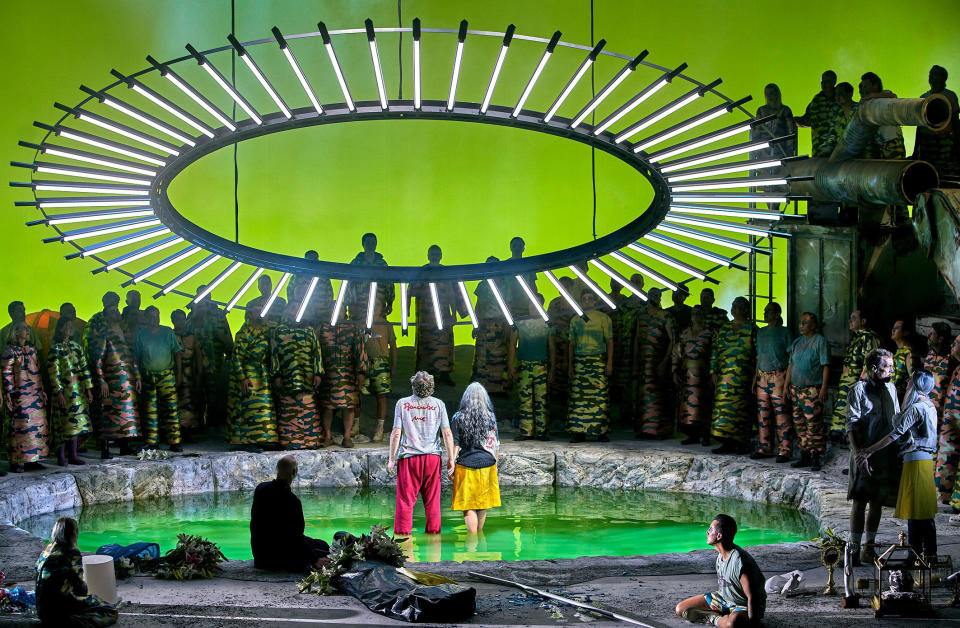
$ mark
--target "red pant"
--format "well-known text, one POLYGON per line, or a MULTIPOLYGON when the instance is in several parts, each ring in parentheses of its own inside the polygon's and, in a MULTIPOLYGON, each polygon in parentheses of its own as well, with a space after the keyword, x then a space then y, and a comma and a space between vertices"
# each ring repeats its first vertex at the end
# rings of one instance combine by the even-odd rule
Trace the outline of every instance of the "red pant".
POLYGON ((394 535, 411 535, 413 511, 419 493, 422 497, 426 514, 426 534, 439 534, 441 526, 440 496, 441 492, 441 455, 418 455, 400 459, 397 466, 397 481, 394 535))

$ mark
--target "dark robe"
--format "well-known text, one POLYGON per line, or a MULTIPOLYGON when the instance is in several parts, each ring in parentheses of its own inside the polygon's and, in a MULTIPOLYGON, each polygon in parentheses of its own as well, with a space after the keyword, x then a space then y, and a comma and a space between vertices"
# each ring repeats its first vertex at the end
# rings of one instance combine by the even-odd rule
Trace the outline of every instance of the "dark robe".
POLYGON ((304 535, 305 525, 301 502, 286 482, 277 479, 260 483, 255 490, 250 521, 251 545, 255 567, 260 569, 284 571, 307 572, 319 557, 326 556, 329 550, 327 543, 304 535))

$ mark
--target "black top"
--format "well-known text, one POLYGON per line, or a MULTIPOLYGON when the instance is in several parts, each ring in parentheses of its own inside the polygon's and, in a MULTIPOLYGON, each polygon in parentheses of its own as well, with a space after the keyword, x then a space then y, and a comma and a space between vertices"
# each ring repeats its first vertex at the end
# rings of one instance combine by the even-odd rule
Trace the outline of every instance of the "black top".
POLYGON ((286 482, 275 479, 258 485, 255 489, 250 521, 251 545, 255 567, 262 569, 292 571, 307 571, 321 554, 312 539, 304 536, 305 525, 301 502, 286 482))
MULTIPOLYGON (((467 444, 461 441, 459 430, 459 411, 450 421, 452 435, 454 442, 460 449, 456 460, 456 464, 468 468, 480 469, 494 466, 496 463, 496 458, 492 453, 477 443, 467 444)), ((495 428, 491 433, 496 434, 495 428)))

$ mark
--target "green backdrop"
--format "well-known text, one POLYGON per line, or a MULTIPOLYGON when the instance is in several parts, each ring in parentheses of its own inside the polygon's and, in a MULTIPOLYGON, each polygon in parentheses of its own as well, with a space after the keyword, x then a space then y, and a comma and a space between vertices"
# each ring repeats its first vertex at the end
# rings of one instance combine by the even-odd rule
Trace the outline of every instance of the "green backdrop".
MULTIPOLYGON (((391 264, 424 264, 428 245, 441 244, 447 264, 480 261, 488 255, 509 256, 507 244, 512 235, 524 235, 530 255, 589 240, 593 213, 589 147, 536 133, 465 123, 387 121, 320 126, 245 142, 238 147, 241 242, 297 254, 314 247, 324 259, 348 261, 359 249, 360 234, 372 230, 380 236, 380 249, 391 264)), ((606 38, 608 50, 632 55, 647 47, 651 61, 672 67, 686 61, 691 75, 705 82, 722 76, 722 91, 732 97, 761 96, 765 83, 779 82, 786 102, 798 116, 817 89, 821 71, 829 67, 856 86, 863 71, 875 71, 901 97, 925 92, 927 71, 934 62, 960 73, 956 26, 960 21, 960 2, 931 0, 841 3, 813 0, 783 11, 768 3, 692 1, 664 3, 598 0, 594 4, 595 36, 606 38)), ((97 89, 110 81, 109 69, 131 72, 143 68, 148 53, 162 60, 183 54, 187 41, 201 49, 225 44, 230 25, 230 0, 70 1, 1 4, 0 12, 3 100, 0 130, 8 159, 30 161, 32 153, 16 147, 17 140, 38 141, 42 137, 31 121, 55 122, 54 101, 76 104, 81 82, 97 89)), ((101 293, 118 289, 123 277, 115 273, 91 274, 94 262, 62 259, 69 247, 39 242, 49 232, 23 226, 36 210, 12 207, 15 200, 29 200, 22 190, 4 187, 0 214, 6 272, 0 302, 22 299, 30 312, 72 300, 84 319, 98 308, 101 293)), ((460 18, 469 19, 471 29, 502 30, 512 21, 519 33, 546 37, 561 29, 565 41, 590 44, 590 4, 587 0, 444 2, 402 1, 403 27, 419 15, 425 27, 456 28, 460 18)), ((327 2, 236 0, 236 34, 242 40, 269 37, 274 24, 287 34, 312 31, 320 18, 332 29, 360 27, 367 16, 383 27, 398 25, 396 1, 327 2)), ((171 186, 171 199, 185 215, 227 237, 234 235, 232 149, 224 149, 193 164, 171 186)), ((601 235, 627 222, 650 201, 649 187, 630 167, 597 152, 597 233, 601 235)), ((480 101, 500 42, 494 38, 468 37, 458 99, 480 101)), ((455 37, 435 35, 424 38, 424 97, 446 98, 455 37)), ((377 97, 363 37, 334 40, 355 99, 377 97)), ((509 55, 493 102, 515 103, 543 45, 518 42, 509 55)), ((318 39, 294 41, 293 48, 323 102, 341 99, 318 39)), ((397 34, 378 37, 389 96, 397 97, 403 63, 403 97, 413 94, 408 34, 398 61, 397 34)), ((530 99, 527 108, 545 110, 584 53, 560 49, 530 99)), ((255 56, 293 107, 309 104, 275 46, 252 48, 255 56)), ((241 64, 237 64, 239 87, 262 112, 276 109, 241 64)), ((597 111, 602 117, 657 75, 640 71, 597 111)), ((717 292, 722 307, 746 290, 746 273, 725 272, 717 292)), ((571 116, 590 96, 590 81, 583 81, 560 114, 571 116)), ((595 66, 598 90, 619 67, 621 62, 605 57, 595 66)), ((212 84, 195 65, 183 74, 213 94, 212 84)), ((226 301, 243 278, 237 273, 215 296, 226 301)), ((164 314, 186 302, 174 295, 156 301, 164 314)), ((651 99, 651 108, 676 97, 685 85, 651 99)), ((9 181, 27 180, 27 170, 7 167, 9 181)), ((229 54, 211 58, 228 75, 229 54)), ((801 130, 800 153, 809 151, 809 130, 801 130)), ((775 288, 782 296, 785 283, 780 271, 775 288)), ((213 100, 229 111, 227 98, 213 100)), ((914 132, 906 131, 909 153, 914 132)), ((154 290, 146 287, 145 306, 154 290)), ((128 102, 143 104, 131 93, 128 102)))

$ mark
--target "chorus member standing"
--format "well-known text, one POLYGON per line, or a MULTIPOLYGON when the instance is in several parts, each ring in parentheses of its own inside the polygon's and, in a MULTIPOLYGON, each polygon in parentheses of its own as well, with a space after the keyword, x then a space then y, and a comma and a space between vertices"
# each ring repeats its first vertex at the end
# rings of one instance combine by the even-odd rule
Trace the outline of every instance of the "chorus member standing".
POLYGON ((859 103, 853 100, 854 88, 849 82, 842 82, 836 86, 835 92, 836 100, 840 108, 836 123, 838 140, 843 137, 846 127, 852 119, 857 110, 859 103))
POLYGON ((141 426, 147 449, 159 446, 161 430, 165 433, 170 450, 176 452, 182 452, 180 431, 179 404, 177 394, 178 384, 182 382, 182 348, 174 331, 167 327, 160 326, 160 316, 158 308, 151 306, 144 311, 145 326, 141 328, 136 337, 135 351, 142 383, 141 398, 143 411, 141 426))
POLYGON ((937 492, 934 480, 934 459, 937 445, 937 411, 929 396, 934 384, 932 375, 919 369, 912 375, 908 388, 903 410, 895 416, 893 430, 877 442, 861 450, 857 457, 857 464, 866 475, 871 475, 872 468, 869 463, 871 455, 895 442, 899 445, 899 454, 903 463, 894 517, 907 520, 909 545, 921 556, 935 558, 937 553, 937 543, 934 519, 937 512, 937 492))
POLYGON ((861 310, 857 310, 851 313, 849 320, 849 329, 853 332, 853 336, 845 349, 842 364, 842 368, 837 393, 837 397, 830 427, 832 440, 840 440, 847 421, 847 413, 846 409, 848 393, 860 378, 865 366, 865 358, 871 351, 880 347, 880 339, 874 332, 867 327, 867 318, 861 310))
POLYGON ((396 405, 394 423, 390 438, 388 472, 397 476, 396 505, 394 527, 394 534, 400 536, 410 535, 412 531, 412 517, 418 494, 422 496, 426 515, 426 534, 439 534, 441 527, 440 492, 441 486, 441 455, 444 448, 448 458, 447 473, 452 474, 455 466, 454 444, 446 409, 442 401, 433 397, 434 377, 426 372, 417 372, 411 379, 412 395, 399 400, 396 405))
POLYGON ((899 462, 894 450, 882 450, 874 454, 869 476, 857 461, 858 455, 864 449, 876 443, 893 430, 893 419, 900 411, 895 389, 890 382, 892 371, 892 353, 883 349, 875 349, 866 356, 866 379, 857 381, 851 390, 846 408, 848 420, 847 431, 850 447, 848 490, 847 499, 852 501, 850 517, 850 540, 856 549, 860 544, 865 530, 864 546, 859 556, 860 562, 869 563, 877 556, 873 546, 882 513, 882 506, 894 506, 898 495, 899 462), (865 516, 869 504, 869 515, 865 516))
POLYGON ((893 355, 894 365, 894 372, 892 380, 898 392, 898 399, 903 400, 912 372, 918 368, 918 360, 912 344, 913 331, 907 320, 896 320, 892 328, 891 337, 897 347, 893 355))
POLYGON ((749 458, 758 459, 773 457, 775 448, 777 457, 792 457, 794 429, 790 414, 788 392, 786 388, 786 372, 789 365, 789 352, 792 340, 789 329, 784 326, 779 303, 770 301, 764 309, 764 318, 765 326, 757 332, 757 367, 754 384, 758 404, 759 442, 757 450, 749 458))
POLYGON ((672 316, 676 325, 676 332, 678 336, 691 325, 692 307, 684 303, 689 296, 689 292, 684 286, 679 286, 671 292, 672 305, 666 309, 672 316))
MULTIPOLYGON (((472 379, 481 383, 490 394, 501 394, 508 388, 507 371, 508 346, 510 331, 488 282, 481 281, 475 291, 476 299, 475 313, 479 321, 479 326, 473 330, 475 341, 475 348, 473 364, 472 379)), ((498 258, 492 256, 487 258, 486 263, 499 262, 498 258)), ((503 298, 503 286, 499 285, 499 289, 503 298)))
POLYGON ((462 397, 459 408, 450 421, 454 445, 455 467, 449 478, 453 481, 453 495, 452 510, 463 511, 464 520, 468 533, 473 534, 482 531, 488 509, 501 506, 497 470, 497 457, 500 445, 495 414, 489 396, 479 383, 474 382, 467 387, 462 397))
POLYGON ((316 449, 320 446, 322 435, 321 423, 315 394, 321 384, 322 366, 321 352, 315 332, 306 321, 296 322, 299 294, 295 293, 295 297, 288 307, 286 314, 271 330, 272 370, 274 381, 274 395, 278 409, 278 442, 282 449, 316 449))
POLYGON ((115 307, 105 312, 105 326, 94 353, 96 357, 92 365, 96 380, 99 384, 102 403, 101 414, 101 459, 111 458, 109 447, 111 441, 118 441, 120 445, 120 456, 134 453, 129 441, 140 436, 137 396, 141 389, 141 380, 133 348, 127 344, 121 324, 119 311, 115 307))
POLYGON ((95 438, 101 438, 100 433, 103 424, 102 415, 103 400, 100 395, 101 387, 97 377, 95 366, 101 344, 107 325, 106 319, 110 310, 115 310, 119 318, 119 295, 114 292, 107 292, 102 297, 102 310, 93 314, 87 323, 83 332, 82 345, 90 369, 94 387, 93 389, 94 399, 90 407, 91 428, 95 438))
MULTIPOLYGON (((228 382, 232 367, 233 337, 225 313, 209 299, 193 305, 192 309, 187 318, 186 326, 187 332, 195 335, 198 348, 201 353, 198 363, 202 369, 199 379, 202 383, 202 397, 197 404, 206 425, 221 423, 226 415, 228 382)), ((201 285, 198 289, 198 295, 206 288, 201 285)))
POLYGON ((936 168, 941 177, 960 175, 960 125, 958 121, 958 111, 960 111, 957 94, 945 86, 948 76, 947 69, 935 64, 930 70, 928 76, 929 90, 921 95, 922 99, 934 94, 941 94, 947 98, 951 106, 950 124, 947 130, 936 134, 925 127, 917 127, 915 148, 912 158, 927 161, 936 168))
POLYGON ((320 405, 322 412, 322 417, 324 436, 323 446, 328 447, 332 445, 332 427, 335 410, 339 410, 342 418, 344 436, 341 444, 345 448, 352 448, 354 444, 351 438, 359 432, 358 411, 360 404, 360 390, 363 386, 369 367, 369 362, 360 328, 351 320, 356 310, 348 311, 348 315, 333 325, 323 324, 319 327, 318 336, 323 358, 324 379, 321 386, 320 405))
POLYGON ((598 442, 609 442, 609 428, 608 405, 609 393, 608 380, 613 368, 613 349, 612 326, 609 316, 596 309, 598 298, 589 288, 583 288, 579 299, 586 316, 572 319, 570 323, 570 340, 571 348, 568 366, 568 375, 571 382, 568 421, 568 430, 572 435, 571 442, 584 442, 587 436, 596 436, 598 442))
MULTIPOLYGON (((454 367, 454 342, 453 325, 456 321, 457 310, 455 286, 450 283, 433 283, 437 298, 439 312, 435 310, 430 284, 419 282, 411 285, 408 297, 407 311, 410 311, 410 301, 415 299, 416 334, 415 339, 416 370, 433 373, 445 385, 454 385, 451 377, 454 367)), ((422 268, 442 268, 442 249, 437 245, 432 245, 428 250, 428 264, 422 268)))
POLYGON ((77 465, 86 464, 79 458, 77 438, 90 432, 89 405, 93 398, 92 390, 93 386, 85 354, 79 344, 74 341, 74 321, 68 318, 60 318, 57 323, 47 362, 47 369, 50 385, 50 392, 53 399, 52 408, 53 412, 52 423, 53 442, 57 447, 58 465, 65 466, 67 462, 77 465))
POLYGON ((827 70, 820 76, 820 84, 821 90, 813 98, 806 108, 804 115, 794 119, 797 125, 810 127, 812 148, 811 157, 830 157, 839 138, 836 134, 836 120, 840 112, 840 106, 837 101, 835 91, 837 76, 833 70, 827 70))
POLYGON ((700 294, 700 308, 704 311, 707 326, 715 333, 725 324, 729 321, 729 319, 727 311, 714 305, 715 301, 715 294, 712 288, 704 288, 700 294))
POLYGON ((642 424, 634 426, 636 437, 661 440, 671 437, 674 431, 674 417, 670 403, 670 371, 671 357, 676 335, 675 322, 671 314, 661 306, 662 290, 652 287, 648 292, 648 300, 645 315, 642 319, 642 327, 638 327, 636 335, 637 347, 636 354, 639 358, 642 381, 641 389, 642 424))
MULTIPOLYGON (((764 89, 766 103, 757 110, 757 118, 772 116, 767 122, 753 126, 750 131, 751 141, 770 140, 786 137, 790 138, 770 145, 768 148, 751 152, 753 159, 766 161, 766 160, 790 157, 797 155, 797 141, 796 137, 797 127, 790 107, 783 104, 780 88, 775 83, 769 83, 764 89)), ((762 177, 771 177, 780 174, 781 167, 776 167, 755 170, 755 176, 762 177)), ((786 192, 787 186, 764 187, 764 191, 772 193, 786 192)), ((775 210, 779 208, 779 203, 768 203, 769 208, 775 210)))
POLYGON ((171 313, 171 322, 178 341, 182 347, 181 358, 181 376, 177 386, 178 412, 180 419, 181 435, 187 443, 193 435, 202 432, 203 427, 200 416, 194 402, 198 385, 197 379, 200 372, 199 360, 200 354, 197 344, 196 336, 187 329, 185 311, 177 309, 171 313))
MULTIPOLYGON (((617 306, 619 324, 622 333, 618 339, 616 324, 614 326, 614 366, 611 381, 620 380, 621 396, 619 403, 622 422, 629 425, 638 427, 642 425, 641 394, 642 376, 637 348, 638 342, 637 336, 639 327, 646 312, 646 300, 632 293, 617 306)), ((635 274, 630 277, 630 283, 639 290, 643 290, 644 280, 643 275, 635 274)), ((566 364, 560 358, 558 352, 558 364, 566 364)), ((558 373, 566 370, 561 368, 558 373)))
MULTIPOLYGON (((960 511, 960 487, 956 482, 958 467, 960 463, 960 365, 953 372, 943 400, 943 418, 940 426, 936 473, 936 481, 941 503, 952 505, 956 511, 960 511)), ((960 334, 952 340, 951 351, 954 359, 960 361, 960 334)))
MULTIPOLYGON (((539 316, 536 307, 532 303, 528 305, 530 318, 516 322, 516 330, 512 335, 509 347, 509 378, 516 382, 520 414, 519 433, 515 440, 548 439, 547 430, 547 390, 555 365, 555 351, 548 324, 539 316)), ((543 295, 537 294, 536 298, 543 304, 543 295)))
POLYGON ((145 311, 141 309, 142 298, 140 292, 136 290, 129 290, 125 296, 125 306, 121 312, 121 326, 124 332, 127 342, 131 347, 135 345, 136 339, 139 332, 145 325, 145 311))
MULTIPOLYGON (((897 125, 880 125, 877 130, 873 143, 868 145, 866 157, 872 159, 905 159, 906 157, 904 141, 901 128, 897 125)), ((896 94, 889 90, 885 90, 879 76, 872 72, 862 74, 859 88, 861 99, 861 103, 876 98, 897 98, 896 94)))
MULTIPOLYGON (((25 323, 26 313, 25 304, 21 301, 14 301, 9 303, 8 308, 8 313, 12 321, 0 329, 0 351, 8 345, 14 327, 19 323, 25 323)), ((29 332, 28 344, 35 347, 39 353, 41 350, 42 342, 34 329, 28 326, 29 332)))
MULTIPOLYGON (((554 371, 552 380, 548 384, 548 396, 551 410, 550 415, 556 417, 562 417, 562 421, 566 421, 566 404, 569 392, 569 385, 567 369, 570 348, 569 337, 569 323, 575 313, 570 304, 561 294, 552 300, 547 309, 551 341, 553 344, 557 368, 554 371)), ((559 281, 569 295, 574 282, 567 276, 559 277, 559 281)))
MULTIPOLYGON (((362 251, 357 254, 349 264, 354 265, 360 265, 384 267, 388 266, 383 255, 376 250, 378 243, 377 236, 372 233, 365 233, 361 239, 362 251)), ((369 296, 369 290, 370 282, 358 281, 349 284, 346 299, 348 306, 355 311, 365 311, 369 296)), ((395 288, 393 282, 378 282, 376 298, 384 303, 384 310, 386 315, 391 314, 395 297, 395 288)))
POLYGON ((245 323, 237 333, 233 345, 232 363, 228 409, 227 436, 229 444, 238 447, 245 447, 247 451, 256 452, 275 447, 278 442, 278 429, 273 400, 273 392, 270 384, 271 356, 269 330, 257 311, 247 310, 245 314, 245 323))
POLYGON ((723 325, 716 333, 712 349, 711 366, 715 388, 715 395, 712 419, 711 433, 721 443, 721 447, 714 449, 713 453, 746 453, 750 435, 751 385, 756 364, 756 347, 757 329, 750 319, 750 303, 745 297, 736 297, 732 306, 733 320, 723 325))
POLYGON ((25 470, 35 470, 45 468, 39 461, 47 455, 48 423, 46 409, 46 396, 43 390, 37 348, 30 344, 30 328, 24 322, 14 322, 6 346, 0 355, 0 367, 2 371, 3 397, 10 419, 9 461, 13 472, 21 473, 25 470))
MULTIPOLYGON (((383 311, 382 304, 378 303, 373 325, 366 335, 365 347, 369 365, 364 393, 374 395, 376 400, 376 416, 377 422, 372 441, 378 443, 383 441, 385 420, 387 409, 387 396, 392 390, 392 380, 396 372, 398 355, 396 337, 393 325, 386 321, 383 311)), ((421 330, 417 327, 418 339, 421 330)))
POLYGON ((922 368, 930 373, 934 378, 934 386, 930 393, 930 398, 937 410, 938 415, 942 416, 943 398, 953 370, 957 364, 951 354, 951 339, 952 335, 950 326, 943 322, 934 322, 927 337, 929 349, 922 363, 922 368))
POLYGON ((712 389, 712 383, 710 377, 710 366, 713 332, 706 324, 706 318, 703 310, 699 305, 691 310, 691 325, 682 332, 674 350, 673 362, 674 382, 679 392, 679 429, 688 437, 680 442, 685 445, 700 443, 706 446, 710 444, 710 420, 712 389))
MULTIPOLYGON (((810 312, 803 312, 799 324, 800 337, 795 340, 790 348, 790 361, 786 376, 786 387, 789 391, 795 430, 800 450, 800 458, 790 466, 797 468, 811 466, 811 470, 818 471, 822 468, 822 458, 826 451, 826 430, 824 422, 823 405, 827 395, 830 359, 828 342, 818 331, 818 317, 810 312)), ((790 456, 777 455, 776 463, 789 462, 790 456)))
MULTIPOLYGON (((259 296, 247 302, 244 309, 254 311, 259 317, 265 305, 268 303, 273 290, 272 278, 266 274, 262 274, 258 279, 258 284, 259 296)), ((280 323, 287 308, 287 303, 284 298, 277 296, 272 304, 270 309, 265 317, 263 317, 265 323, 269 328, 280 323)))

